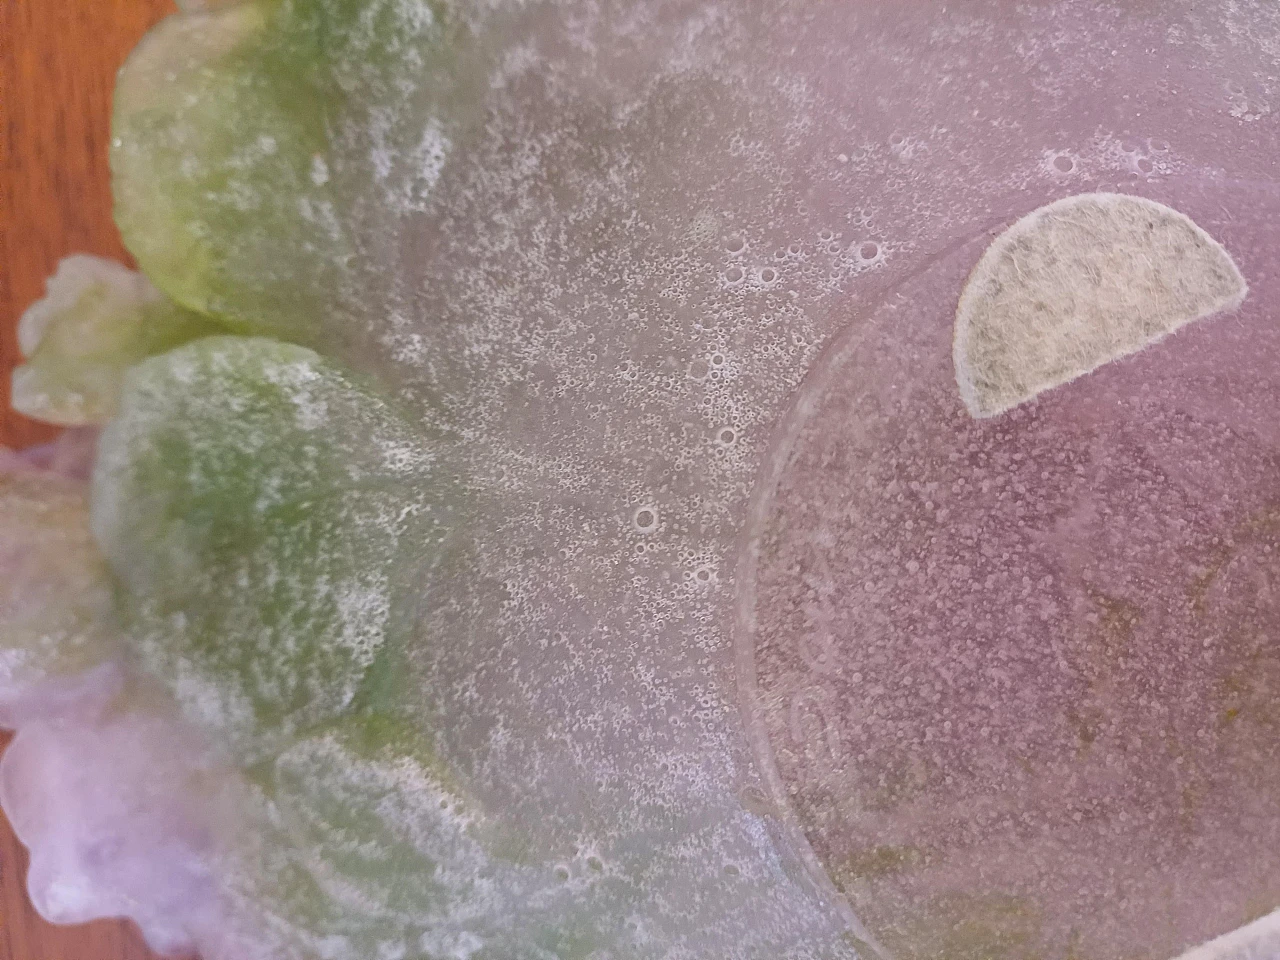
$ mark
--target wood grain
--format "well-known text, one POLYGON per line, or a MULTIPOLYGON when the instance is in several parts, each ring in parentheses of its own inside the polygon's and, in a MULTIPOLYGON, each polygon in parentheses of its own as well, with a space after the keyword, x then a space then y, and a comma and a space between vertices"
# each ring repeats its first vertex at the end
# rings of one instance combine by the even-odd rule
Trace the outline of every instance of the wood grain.
MULTIPOLYGON (((18 361, 14 326, 23 309, 43 293, 44 281, 61 257, 74 252, 91 252, 128 261, 112 221, 107 161, 110 103, 116 70, 147 28, 172 10, 172 0, 0 0, 0 383, 0 444, 19 447, 50 438, 55 431, 11 412, 8 401, 9 372, 18 361)), ((122 922, 101 922, 75 927, 54 927, 42 921, 31 908, 25 892, 26 853, 0 817, 0 960, 145 960, 150 957, 136 931, 122 922)))

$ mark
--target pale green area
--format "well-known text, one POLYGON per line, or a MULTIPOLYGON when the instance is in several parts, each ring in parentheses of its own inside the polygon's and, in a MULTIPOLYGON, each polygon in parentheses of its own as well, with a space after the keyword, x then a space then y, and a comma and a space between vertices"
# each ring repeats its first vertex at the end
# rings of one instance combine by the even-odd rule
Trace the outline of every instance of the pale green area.
POLYGON ((116 647, 110 623, 111 603, 109 577, 89 534, 87 503, 82 488, 73 482, 34 472, 23 474, 0 474, 0 691, 22 689, 49 677, 69 675, 97 665, 111 656, 116 647))
POLYGON ((158 292, 143 276, 112 262, 80 254, 63 260, 48 284, 46 297, 32 306, 21 319, 19 341, 27 362, 13 373, 12 406, 30 417, 65 426, 102 424, 115 414, 121 382, 127 369, 145 357, 165 351, 196 338, 222 331, 212 320, 181 308, 158 292))
POLYGON ((245 912, 268 917, 289 956, 320 957, 340 940, 350 956, 448 957, 486 943, 493 946, 467 956, 586 960, 610 943, 601 930, 610 921, 579 902, 580 893, 555 876, 551 863, 527 863, 506 855, 495 835, 491 812, 482 811, 426 747, 427 737, 410 722, 366 710, 340 720, 305 738, 249 771, 256 820, 251 831, 237 829, 227 881, 233 897, 243 900, 245 912))
POLYGON ((119 609, 142 666, 162 679, 188 718, 248 762, 277 749, 295 734, 389 695, 385 677, 413 627, 413 596, 442 536, 443 487, 432 477, 434 451, 417 430, 369 387, 305 348, 254 338, 214 337, 140 363, 127 377, 119 416, 103 432, 93 483, 92 528, 120 583, 119 609))
MULTIPOLYGON (((901 960, 1047 960, 1041 941, 1041 918, 1036 905, 1015 896, 988 894, 955 894, 933 898, 926 908, 890 921, 881 939, 890 955, 901 960)), ((1085 960, 1073 953, 1068 960, 1085 960)))
POLYGON ((411 0, 258 0, 171 17, 146 36, 122 71, 116 93, 111 157, 116 218, 128 247, 152 281, 171 298, 190 309, 219 317, 236 329, 336 349, 368 332, 353 326, 380 299, 372 293, 388 277, 396 217, 424 203, 445 159, 449 140, 435 119, 436 89, 447 75, 446 30, 439 5, 411 0))

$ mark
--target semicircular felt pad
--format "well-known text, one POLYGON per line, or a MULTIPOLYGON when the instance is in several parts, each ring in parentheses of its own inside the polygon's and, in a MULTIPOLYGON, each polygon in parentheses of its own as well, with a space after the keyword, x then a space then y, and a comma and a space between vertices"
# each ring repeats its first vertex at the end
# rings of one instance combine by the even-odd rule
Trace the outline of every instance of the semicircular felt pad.
POLYGON ((1192 322, 1240 304, 1248 287, 1226 250, 1188 217, 1162 204, 1134 196, 1101 193, 1069 197, 1036 210, 1002 233, 981 257, 962 294, 954 323, 954 360, 957 384, 968 411, 977 418, 994 416, 1019 405, 1049 389, 1071 381, 1111 361, 1136 352, 1192 322))

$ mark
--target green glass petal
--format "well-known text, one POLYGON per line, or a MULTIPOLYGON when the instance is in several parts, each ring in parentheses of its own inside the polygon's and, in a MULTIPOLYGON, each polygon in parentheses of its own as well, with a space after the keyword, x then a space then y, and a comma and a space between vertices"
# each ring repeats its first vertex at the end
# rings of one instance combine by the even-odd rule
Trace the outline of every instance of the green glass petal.
POLYGON ((111 157, 116 218, 128 247, 155 284, 187 308, 223 317, 241 332, 262 333, 333 350, 366 331, 348 329, 373 304, 385 302, 398 218, 423 208, 453 142, 437 109, 447 90, 446 28, 438 5, 418 0, 255 0, 172 16, 145 37, 120 74, 116 94, 111 157))
POLYGON ((220 328, 207 318, 179 307, 153 287, 142 275, 111 261, 88 255, 65 257, 47 283, 47 295, 28 309, 19 322, 19 345, 27 362, 13 372, 12 406, 32 418, 67 426, 102 424, 115 413, 123 372, 146 356, 162 352, 192 339, 218 332, 220 328))
POLYGON ((278 936, 309 957, 340 941, 351 956, 438 957, 469 954, 484 941, 500 951, 493 955, 584 960, 607 945, 600 916, 560 874, 556 863, 524 862, 509 856, 491 821, 424 746, 422 731, 381 714, 350 717, 299 741, 254 773, 261 816, 259 829, 246 836, 230 884, 249 912, 266 915, 278 936))
POLYGON ((483 856, 474 840, 467 838, 467 811, 459 793, 449 785, 450 778, 440 765, 422 758, 420 748, 403 752, 393 747, 370 750, 367 742, 369 720, 360 718, 345 721, 324 734, 304 739, 280 755, 271 766, 269 792, 288 861, 309 878, 323 896, 300 898, 294 909, 327 908, 328 922, 335 930, 376 926, 392 930, 411 925, 448 905, 456 894, 440 862, 466 845, 476 857, 483 856))
POLYGON ((296 732, 392 694, 384 676, 413 624, 413 593, 442 536, 439 483, 433 478, 434 453, 419 431, 367 386, 305 348, 254 338, 213 337, 142 362, 126 378, 119 416, 104 430, 93 480, 92 527, 121 584, 120 605, 143 667, 162 678, 188 717, 250 762, 280 747, 296 732))
POLYGON ((87 497, 81 485, 37 470, 29 473, 0 473, 0 693, 18 693, 41 680, 90 668, 108 659, 114 650, 109 575, 89 531, 87 497))

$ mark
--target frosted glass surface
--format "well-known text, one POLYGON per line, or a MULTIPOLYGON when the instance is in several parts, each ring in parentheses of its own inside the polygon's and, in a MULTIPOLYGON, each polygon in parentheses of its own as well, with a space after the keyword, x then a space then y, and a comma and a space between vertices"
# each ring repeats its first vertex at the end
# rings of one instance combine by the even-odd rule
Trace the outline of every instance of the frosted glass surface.
POLYGON ((118 222, 146 280, 78 261, 29 322, 31 410, 89 426, 52 449, 0 459, 6 477, 48 486, 51 541, 9 524, 17 502, 0 498, 0 569, 48 569, 51 596, 110 596, 71 620, 55 601, 14 615, 0 594, 4 719, 19 732, 0 769, 0 798, 32 853, 31 898, 53 920, 128 914, 159 949, 198 949, 207 960, 746 958, 944 960, 1168 960, 1226 934, 1204 957, 1278 956, 1280 899, 1280 658, 1274 639, 1280 595, 1280 329, 1277 324, 1280 9, 1270 2, 854 2, 256 0, 193 6, 156 27, 120 75, 111 148, 118 222), (1061 286, 1051 309, 1140 330, 1082 374, 977 420, 956 380, 955 322, 962 289, 997 235, 1052 200, 1095 193, 1146 197, 1189 219, 1223 257, 1209 274, 1151 262, 1171 246, 1126 239, 1125 256, 1082 258, 1104 291, 1145 283, 1188 314, 1127 318, 1061 286), (108 276, 111 309, 66 291, 108 276), (41 615, 71 643, 30 644, 41 615), (79 329, 93 330, 95 351, 76 354, 79 329))

